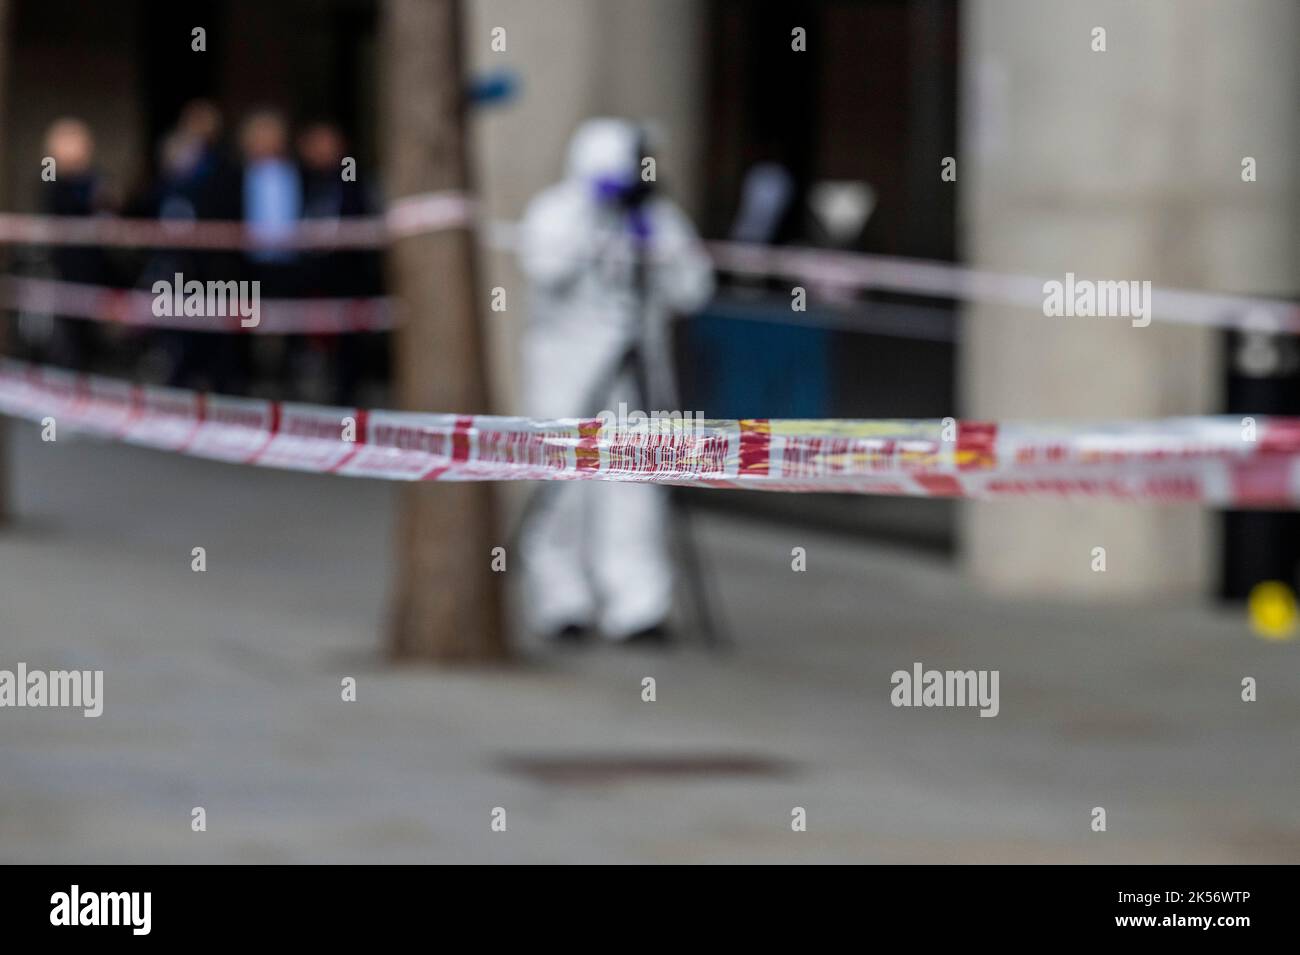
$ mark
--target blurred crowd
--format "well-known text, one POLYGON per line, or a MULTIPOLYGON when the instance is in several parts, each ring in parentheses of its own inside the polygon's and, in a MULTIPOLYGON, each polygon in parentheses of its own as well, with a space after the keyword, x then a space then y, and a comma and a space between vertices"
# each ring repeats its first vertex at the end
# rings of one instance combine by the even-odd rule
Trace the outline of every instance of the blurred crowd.
MULTIPOLYGON (((242 221, 253 233, 274 237, 300 221, 369 216, 381 211, 373 177, 355 167, 343 129, 329 118, 312 118, 292 124, 278 109, 255 108, 231 124, 216 103, 201 98, 187 103, 152 151, 134 186, 124 190, 108 179, 97 162, 94 131, 82 120, 65 116, 45 131, 43 175, 31 184, 41 212, 53 216, 111 216, 164 221, 242 221)), ((85 371, 98 370, 143 381, 228 394, 357 405, 381 403, 388 378, 388 335, 382 332, 309 335, 247 335, 141 327, 29 309, 18 313, 6 350, 27 359, 85 371)), ((277 299, 357 298, 383 295, 382 254, 376 250, 308 252, 274 247, 238 252, 84 246, 21 246, 8 264, 12 272, 92 286, 150 290, 158 280, 257 281, 263 310, 277 299)), ((788 284, 783 277, 726 282, 741 311, 703 308, 691 323, 679 356, 697 401, 721 413, 748 413, 757 407, 801 417, 828 414, 831 348, 828 335, 805 328, 739 327, 734 319, 765 297, 785 303, 788 284), (792 354, 809 372, 796 389, 785 364, 792 354), (746 361, 709 362, 706 356, 747 353, 746 361)), ((728 234, 734 242, 771 245, 791 243, 839 249, 854 249, 875 206, 875 192, 865 181, 799 183, 787 165, 769 159, 752 163, 744 174, 728 234)), ((819 287, 819 300, 832 297, 819 287)))
MULTIPOLYGON (((243 221, 256 233, 274 236, 301 220, 372 215, 377 207, 370 187, 348 159, 348 143, 339 125, 327 119, 312 119, 293 126, 281 112, 266 107, 249 112, 231 132, 219 107, 207 100, 194 100, 182 109, 173 128, 162 136, 149 170, 136 187, 123 194, 110 185, 97 164, 93 130, 79 118, 59 118, 45 132, 45 156, 53 161, 54 179, 38 183, 41 212, 56 216, 121 216, 168 220, 243 221)), ((363 379, 383 379, 388 344, 379 333, 320 336, 256 336, 112 327, 99 322, 48 315, 20 315, 16 345, 27 357, 80 370, 130 364, 142 379, 233 394, 253 393, 352 403, 363 379)), ((383 292, 380 254, 371 250, 311 252, 277 249, 232 252, 59 246, 32 250, 15 270, 70 282, 144 290, 181 272, 186 281, 259 281, 263 304, 267 299, 373 296, 383 292)))

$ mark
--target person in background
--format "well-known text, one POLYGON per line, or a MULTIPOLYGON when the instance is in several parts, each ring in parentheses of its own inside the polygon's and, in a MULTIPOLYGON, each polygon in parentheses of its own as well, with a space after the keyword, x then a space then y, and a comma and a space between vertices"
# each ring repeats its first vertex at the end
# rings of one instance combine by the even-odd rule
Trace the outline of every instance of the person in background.
POLYGON ((336 218, 367 215, 368 204, 363 187, 355 175, 345 178, 343 164, 346 152, 346 141, 340 128, 331 121, 315 121, 306 125, 299 133, 296 142, 303 180, 303 215, 307 218, 336 218))
MULTIPOLYGON (((307 124, 298 135, 296 142, 303 187, 303 218, 308 219, 334 219, 365 216, 372 210, 366 191, 354 166, 347 177, 343 167, 347 146, 342 130, 334 122, 319 120, 307 124)), ((379 254, 369 250, 342 250, 306 254, 302 259, 302 294, 309 296, 350 298, 378 295, 381 289, 379 254)), ((310 355, 317 356, 323 365, 331 354, 334 368, 332 401, 346 406, 356 402, 359 383, 376 345, 384 345, 369 333, 348 333, 339 335, 319 336, 310 341, 310 355)))
MULTIPOLYGON (((270 109, 261 109, 251 113, 244 121, 239 135, 242 161, 241 204, 242 217, 255 239, 269 240, 266 247, 252 249, 246 256, 248 279, 260 282, 261 300, 298 296, 300 285, 300 256, 296 250, 274 247, 274 240, 290 234, 302 216, 303 206, 302 176, 290 154, 288 126, 280 113, 270 109)), ((293 388, 295 360, 302 349, 301 336, 284 336, 281 341, 280 374, 282 388, 293 388)))
MULTIPOLYGON (((714 290, 711 264, 690 221, 670 199, 651 191, 640 175, 645 143, 637 125, 621 119, 592 119, 580 126, 570 144, 565 179, 534 197, 521 223, 519 261, 530 284, 531 312, 524 344, 527 414, 537 417, 593 417, 626 401, 629 409, 652 410, 646 402, 677 399, 643 392, 644 379, 625 362, 630 349, 641 349, 652 329, 664 329, 668 311, 691 311, 703 305, 714 290)), ((672 603, 673 577, 668 551, 666 488, 651 485, 574 481, 556 483, 532 510, 521 540, 531 623, 539 632, 562 638, 578 636, 595 626, 611 640, 662 639, 672 603)))
POLYGON ((298 256, 294 250, 274 248, 274 240, 291 232, 302 215, 303 199, 301 176, 289 153, 289 137, 287 125, 279 112, 263 109, 250 114, 246 119, 241 130, 240 145, 243 164, 241 214, 254 236, 268 241, 268 246, 250 251, 249 259, 264 266, 283 266, 294 262, 298 256))
POLYGON ((210 218, 238 218, 238 210, 234 208, 231 196, 230 166, 221 156, 220 139, 223 122, 221 113, 211 101, 199 99, 188 102, 178 114, 176 124, 159 142, 157 179, 147 198, 153 207, 153 214, 166 218, 187 219, 210 218), (224 206, 220 208, 216 196, 218 182, 224 174, 226 194, 224 206))
MULTIPOLYGON (((102 178, 95 166, 95 140, 89 126, 78 118, 64 117, 57 120, 48 127, 44 140, 45 156, 54 160, 54 180, 42 182, 42 211, 48 215, 88 217, 105 211, 106 205, 102 178)), ((88 370, 96 351, 98 333, 94 322, 64 317, 55 324, 50 344, 51 358, 55 362, 80 371, 88 370)), ((55 246, 50 253, 56 277, 64 281, 98 285, 105 284, 108 276, 108 264, 102 249, 94 246, 55 246)))
MULTIPOLYGON (((223 123, 220 111, 208 100, 193 100, 182 109, 175 129, 164 137, 159 149, 158 178, 144 209, 146 215, 166 220, 229 220, 239 218, 234 171, 221 152, 220 135, 223 123)), ((178 387, 202 387, 224 392, 241 385, 244 376, 238 366, 238 344, 221 341, 208 331, 166 330, 157 336, 165 356, 168 384, 178 387)), ((197 281, 238 280, 241 270, 238 256, 228 252, 165 249, 150 253, 137 285, 149 289, 156 279, 171 281, 177 272, 197 281)))

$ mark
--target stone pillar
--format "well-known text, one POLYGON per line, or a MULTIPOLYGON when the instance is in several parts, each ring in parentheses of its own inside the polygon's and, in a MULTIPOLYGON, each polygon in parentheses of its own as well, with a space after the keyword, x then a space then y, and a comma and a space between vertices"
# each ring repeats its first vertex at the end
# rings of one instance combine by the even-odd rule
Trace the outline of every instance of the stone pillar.
MULTIPOLYGON (((1284 295, 1296 293, 1300 247, 1296 161, 1300 145, 1300 71, 1292 49, 1300 30, 1300 5, 1290 0, 1151 0, 1138 4, 1120 0, 966 0, 962 9, 962 144, 958 161, 963 256, 977 266, 1055 276, 1142 280, 1191 288, 1284 295), (1242 182, 1242 158, 1258 162, 1258 181, 1242 182), (1093 51, 1095 28, 1105 29, 1105 52, 1093 51)), ((1219 398, 1218 333, 1152 324, 1145 329, 1111 319, 1054 318, 992 306, 971 306, 965 314, 960 366, 964 416, 993 418, 1141 418, 1216 411, 1219 398)), ((1006 502, 965 505, 963 543, 965 565, 975 580, 991 589, 1024 594, 1184 595, 1207 592, 1217 560, 1213 514, 1191 506, 1006 502), (1107 549, 1107 573, 1093 573, 1090 554, 1097 545, 1107 549)))

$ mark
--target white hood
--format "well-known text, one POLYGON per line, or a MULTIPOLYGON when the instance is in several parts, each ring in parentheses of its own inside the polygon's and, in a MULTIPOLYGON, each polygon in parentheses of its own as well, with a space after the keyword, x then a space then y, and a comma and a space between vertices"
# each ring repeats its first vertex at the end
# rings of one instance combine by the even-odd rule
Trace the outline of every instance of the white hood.
POLYGON ((637 151, 639 135, 636 125, 626 120, 611 118, 598 118, 585 121, 575 132, 569 144, 566 172, 568 179, 592 182, 599 180, 629 181, 637 175, 639 157, 637 151))

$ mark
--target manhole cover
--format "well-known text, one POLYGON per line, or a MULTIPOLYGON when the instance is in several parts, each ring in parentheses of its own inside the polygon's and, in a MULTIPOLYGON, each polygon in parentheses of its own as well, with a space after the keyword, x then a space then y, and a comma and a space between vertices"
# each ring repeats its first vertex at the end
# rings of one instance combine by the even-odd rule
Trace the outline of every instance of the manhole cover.
POLYGON ((733 777, 775 777, 790 774, 791 768, 787 762, 757 755, 728 753, 701 753, 697 754, 571 754, 551 756, 508 756, 503 758, 502 765, 506 770, 544 783, 579 785, 618 783, 632 779, 654 778, 681 779, 733 777))

